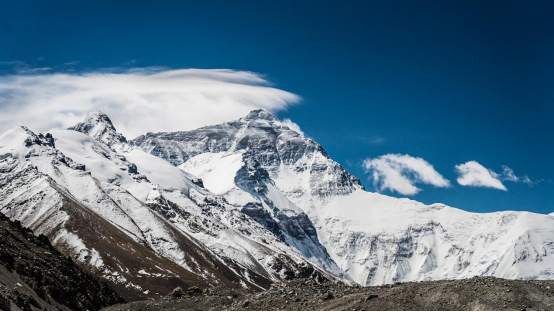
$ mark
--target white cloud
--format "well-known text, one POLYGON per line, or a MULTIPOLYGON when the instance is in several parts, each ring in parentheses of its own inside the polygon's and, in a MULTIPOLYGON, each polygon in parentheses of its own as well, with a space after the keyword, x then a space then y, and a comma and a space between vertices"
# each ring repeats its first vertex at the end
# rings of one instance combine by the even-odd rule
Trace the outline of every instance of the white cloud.
MULTIPOLYGON (((486 187, 507 191, 507 189, 500 180, 502 177, 491 170, 486 168, 477 162, 475 161, 469 161, 465 163, 460 165, 456 165, 455 168, 458 174, 457 182, 463 186, 486 187)), ((513 171, 509 168, 505 166, 504 172, 513 175, 513 171)))
POLYGON ((221 69, 212 70, 192 69, 170 70, 155 68, 123 70, 112 69, 80 74, 57 73, 51 74, 19 74, 0 77, 0 133, 19 125, 25 125, 36 131, 44 131, 54 128, 65 128, 77 122, 82 114, 92 111, 100 110, 109 115, 118 130, 130 138, 149 132, 188 130, 211 124, 219 123, 244 116, 252 109, 261 108, 274 112, 284 109, 300 101, 300 97, 291 93, 271 87, 268 81, 260 75, 250 72, 221 69))
POLYGON ((464 186, 485 187, 494 188, 507 191, 507 187, 501 182, 506 181, 517 183, 524 183, 531 187, 541 182, 543 180, 532 180, 527 175, 517 176, 510 167, 503 165, 503 169, 502 173, 498 174, 491 170, 486 168, 477 162, 475 161, 469 161, 464 164, 455 166, 459 176, 457 180, 459 184, 464 186))
POLYGON ((517 177, 512 169, 504 165, 503 166, 503 171, 501 175, 500 174, 500 179, 504 181, 518 182, 520 180, 519 177, 517 177))
POLYGON ((295 123, 291 120, 288 118, 286 118, 282 120, 282 122, 283 124, 292 130, 302 135, 303 136, 305 136, 304 132, 301 130, 299 125, 295 123))
POLYGON ((451 183, 435 170, 433 166, 423 159, 407 155, 395 154, 387 154, 377 158, 364 160, 363 164, 367 172, 371 173, 375 187, 381 191, 388 189, 404 195, 413 195, 421 191, 415 184, 428 184, 437 187, 449 187, 451 183))

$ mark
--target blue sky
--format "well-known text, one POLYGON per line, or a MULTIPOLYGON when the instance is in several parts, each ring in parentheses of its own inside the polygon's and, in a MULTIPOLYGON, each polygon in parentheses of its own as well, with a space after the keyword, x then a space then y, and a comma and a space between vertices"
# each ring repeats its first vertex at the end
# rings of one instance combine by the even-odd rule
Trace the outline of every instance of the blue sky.
MULTIPOLYGON (((305 133, 323 145, 331 156, 360 178, 370 191, 375 188, 363 166, 363 160, 391 153, 423 158, 451 183, 451 188, 438 188, 424 184, 416 185, 422 191, 409 197, 427 203, 440 202, 471 211, 526 210, 544 213, 554 212, 554 144, 552 138, 554 134, 554 31, 554 3, 546 1, 381 1, 340 2, 188 1, 2 1, 0 5, 0 71, 4 76, 24 68, 50 68, 54 71, 94 71, 99 69, 161 66, 169 68, 224 68, 261 73, 278 88, 302 96, 301 103, 277 114, 281 118, 289 118, 301 126, 305 133), (472 160, 500 174, 506 165, 520 177, 526 175, 536 183, 532 186, 519 182, 502 181, 508 191, 491 188, 461 186, 456 181, 455 166, 472 160)), ((384 194, 403 196, 385 189, 384 194)))

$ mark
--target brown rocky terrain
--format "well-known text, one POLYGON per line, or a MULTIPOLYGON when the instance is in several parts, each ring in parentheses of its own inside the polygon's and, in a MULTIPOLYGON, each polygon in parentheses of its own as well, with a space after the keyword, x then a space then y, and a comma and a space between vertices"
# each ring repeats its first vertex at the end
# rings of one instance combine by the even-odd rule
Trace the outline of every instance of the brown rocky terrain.
POLYGON ((105 309, 114 311, 133 310, 356 310, 360 311, 371 310, 554 310, 554 281, 530 281, 508 280, 491 277, 476 277, 471 279, 405 283, 371 287, 355 287, 329 282, 318 284, 311 280, 295 280, 282 284, 276 284, 268 291, 256 293, 245 293, 223 288, 206 289, 200 294, 198 289, 184 290, 182 296, 168 295, 165 299, 142 301, 115 305, 105 309))
POLYGON ((71 258, 64 256, 53 247, 47 237, 43 235, 35 236, 30 229, 22 227, 19 222, 13 222, 0 213, 0 310, 97 310, 107 306, 123 302, 122 298, 104 282, 100 281, 74 263, 71 258))

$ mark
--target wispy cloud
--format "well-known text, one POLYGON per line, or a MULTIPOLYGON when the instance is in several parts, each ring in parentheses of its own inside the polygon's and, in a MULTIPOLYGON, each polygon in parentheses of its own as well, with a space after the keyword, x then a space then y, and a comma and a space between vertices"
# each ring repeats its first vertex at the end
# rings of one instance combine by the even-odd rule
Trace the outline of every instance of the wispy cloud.
POLYGON ((516 182, 520 181, 520 178, 516 176, 513 170, 507 166, 503 165, 503 171, 501 175, 500 173, 500 180, 507 181, 516 182))
POLYGON ((536 185, 536 182, 531 180, 527 175, 525 175, 522 180, 522 182, 530 186, 532 186, 536 185))
POLYGON ((301 130, 299 125, 295 123, 291 120, 288 118, 286 118, 282 120, 282 123, 286 125, 287 127, 296 132, 302 135, 303 136, 305 136, 304 132, 301 130))
POLYGON ((367 159, 362 163, 367 172, 371 174, 376 189, 382 191, 387 189, 405 195, 413 195, 421 191, 415 184, 425 184, 432 185, 436 187, 450 187, 450 182, 437 172, 431 164, 421 158, 398 154, 388 154, 372 159, 367 159))
POLYGON ((348 139, 359 142, 369 145, 376 145, 381 144, 386 141, 385 140, 383 137, 375 136, 368 136, 358 135, 354 135, 346 138, 348 139))
POLYGON ((18 125, 25 125, 36 131, 44 131, 53 128, 65 128, 77 122, 82 114, 95 110, 100 110, 110 115, 119 131, 131 138, 148 132, 188 130, 241 117, 251 110, 257 108, 262 108, 273 112, 281 110, 300 101, 300 96, 272 87, 262 75, 250 72, 221 69, 212 70, 192 69, 170 70, 159 68, 146 68, 120 69, 118 68, 77 74, 67 73, 43 73, 39 70, 18 74, 0 76, 0 133, 18 125))

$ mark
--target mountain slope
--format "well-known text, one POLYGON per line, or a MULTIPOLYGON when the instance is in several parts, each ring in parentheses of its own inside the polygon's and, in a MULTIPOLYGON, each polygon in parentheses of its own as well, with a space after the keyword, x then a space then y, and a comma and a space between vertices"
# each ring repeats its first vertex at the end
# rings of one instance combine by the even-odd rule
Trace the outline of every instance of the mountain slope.
POLYGON ((45 135, 37 135, 24 127, 12 129, 0 137, 0 212, 49 237, 57 248, 97 275, 114 282, 120 293, 129 299, 160 297, 177 286, 222 286, 252 290, 268 289, 273 282, 293 278, 312 278, 319 281, 336 278, 331 274, 313 264, 250 216, 229 205, 224 198, 213 194, 201 187, 201 181, 161 159, 128 145, 124 137, 117 133, 108 117, 99 112, 88 115, 74 128, 87 133, 71 130, 53 130, 45 135))
MULTIPOLYGON (((322 269, 316 268, 286 242, 283 236, 269 230, 258 223, 255 216, 228 204, 225 199, 202 188, 202 182, 163 160, 127 144, 123 140, 107 146, 94 139, 98 131, 85 132, 90 138, 74 131, 53 130, 57 147, 72 158, 84 164, 94 177, 111 184, 116 184, 132 193, 137 199, 148 204, 151 208, 165 217, 175 226, 203 243, 223 259, 241 275, 249 276, 257 280, 256 284, 264 288, 269 286, 270 281, 295 277, 305 277, 311 275, 318 278, 333 276, 322 270, 338 270, 337 266, 331 261, 324 263, 319 262, 320 258, 306 257, 311 261, 315 259, 322 269)), ((117 137, 115 130, 108 117, 97 117, 103 113, 93 113, 84 117, 81 123, 89 126, 72 128, 95 129, 109 129, 102 132, 102 136, 117 137), (91 120, 110 124, 100 126, 91 126, 91 120)), ((299 236, 305 232, 298 224, 299 220, 306 222, 306 218, 291 218, 283 214, 281 219, 286 218, 288 222, 289 233, 293 231, 299 236)), ((319 251, 317 246, 315 252, 324 253, 324 249, 319 251)))
POLYGON ((363 285, 374 285, 399 281, 408 281, 462 278, 480 275, 519 279, 548 279, 554 276, 554 220, 551 216, 521 212, 502 212, 485 214, 471 213, 438 204, 428 206, 411 200, 394 198, 365 191, 357 178, 348 173, 342 166, 332 160, 320 145, 289 128, 270 114, 262 110, 257 110, 238 120, 185 132, 146 134, 130 142, 148 152, 162 158, 203 179, 206 187, 225 196, 230 203, 248 210, 252 202, 261 202, 266 211, 296 211, 300 207, 317 230, 314 235, 339 267, 355 281, 363 285), (265 207, 263 202, 272 203, 265 207))
POLYGON ((53 140, 45 140, 26 129, 16 128, 0 136, 0 156, 0 211, 38 233, 47 235, 57 248, 89 268, 92 272, 121 286, 122 293, 128 297, 164 295, 177 285, 190 285, 205 286, 212 284, 223 284, 238 288, 240 278, 215 256, 200 244, 180 231, 122 189, 115 186, 103 184, 85 171, 83 165, 77 164, 54 147, 53 140), (137 223, 130 216, 147 216, 148 222, 137 223))
POLYGON ((64 256, 53 247, 45 236, 35 236, 31 230, 23 227, 19 222, 10 221, 7 217, 0 213, 0 310, 95 310, 124 301, 106 284, 97 280, 78 266, 69 258, 64 256))

